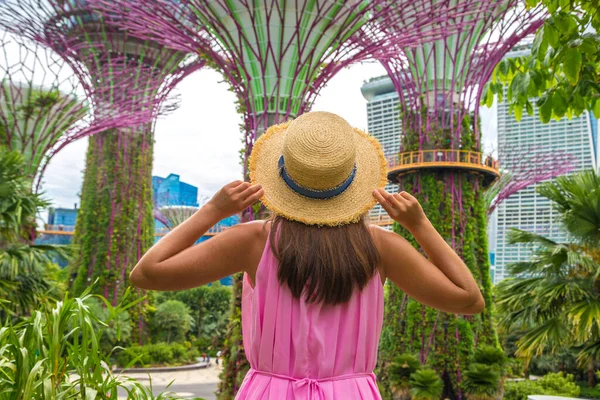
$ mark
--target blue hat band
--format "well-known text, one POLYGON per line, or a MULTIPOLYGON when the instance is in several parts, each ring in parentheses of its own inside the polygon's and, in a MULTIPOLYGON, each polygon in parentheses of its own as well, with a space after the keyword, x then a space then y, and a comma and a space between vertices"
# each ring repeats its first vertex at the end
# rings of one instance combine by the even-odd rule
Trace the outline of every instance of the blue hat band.
POLYGON ((355 164, 348 178, 339 185, 333 188, 324 190, 316 190, 304 187, 295 182, 288 174, 285 168, 283 154, 279 160, 278 164, 281 176, 288 187, 298 194, 311 199, 322 199, 320 200, 330 199, 339 195, 345 191, 352 183, 356 174, 356 166, 355 164))

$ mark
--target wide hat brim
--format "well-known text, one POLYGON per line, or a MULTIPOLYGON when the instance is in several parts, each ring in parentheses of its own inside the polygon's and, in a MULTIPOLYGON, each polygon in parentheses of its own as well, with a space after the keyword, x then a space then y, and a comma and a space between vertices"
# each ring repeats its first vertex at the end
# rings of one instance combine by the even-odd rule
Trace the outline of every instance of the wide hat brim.
POLYGON ((301 195, 293 191, 281 177, 278 162, 282 154, 286 130, 292 121, 270 127, 265 134, 260 137, 255 144, 249 162, 249 166, 251 183, 263 185, 264 195, 261 199, 262 203, 271 211, 285 218, 309 225, 337 226, 359 221, 377 202, 372 193, 376 189, 385 187, 387 180, 387 163, 380 144, 377 139, 361 130, 354 128, 356 149, 356 175, 349 187, 342 193, 330 199, 312 199, 301 195))

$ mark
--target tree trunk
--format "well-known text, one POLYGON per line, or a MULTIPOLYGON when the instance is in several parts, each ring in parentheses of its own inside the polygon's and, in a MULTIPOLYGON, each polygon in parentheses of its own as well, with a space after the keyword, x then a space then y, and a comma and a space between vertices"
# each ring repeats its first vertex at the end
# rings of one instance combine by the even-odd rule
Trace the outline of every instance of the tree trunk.
MULTIPOLYGON (((153 140, 151 125, 145 125, 136 129, 107 131, 90 137, 86 160, 86 166, 81 192, 81 206, 78 213, 73 241, 79 247, 71 267, 73 279, 71 290, 76 297, 97 279, 94 292, 102 295, 114 304, 118 303, 128 286, 129 272, 141 257, 153 245, 154 231, 152 209, 152 185, 151 180, 153 140)), ((132 321, 138 329, 133 330, 132 337, 133 341, 141 341, 144 329, 143 316, 145 307, 141 303, 130 311, 132 321)), ((132 294, 140 296, 144 293, 138 290, 132 294)))
POLYGON ((587 377, 588 375, 588 385, 591 389, 595 387, 595 365, 594 360, 590 360, 588 364, 587 377))
MULTIPOLYGON (((399 190, 406 190, 418 199, 429 219, 441 235, 463 260, 480 286, 487 306, 482 313, 474 316, 464 316, 441 312, 424 306, 410 298, 393 284, 389 286, 385 307, 384 324, 379 352, 381 360, 388 361, 397 353, 418 353, 422 363, 430 365, 441 374, 447 370, 444 393, 453 393, 453 398, 463 398, 460 388, 461 373, 468 367, 469 360, 475 348, 482 344, 499 345, 493 322, 492 290, 487 239, 487 220, 482 177, 472 171, 444 169, 435 171, 422 170, 400 177, 399 190)), ((407 238, 415 248, 420 249, 419 245, 409 232, 395 223, 394 231, 407 238)), ((415 132, 406 131, 406 137, 413 136, 415 132)), ((415 150, 407 147, 405 151, 415 150)))
MULTIPOLYGON (((459 316, 454 314, 444 313, 423 306, 410 298, 395 286, 390 285, 388 301, 386 305, 384 331, 381 335, 397 339, 381 343, 381 357, 407 352, 418 352, 422 363, 428 363, 441 373, 447 369, 454 392, 460 396, 459 385, 461 374, 468 366, 468 361, 474 350, 480 344, 497 345, 497 339, 492 320, 491 280, 489 270, 485 208, 479 179, 457 172, 421 172, 405 178, 401 190, 407 190, 418 198, 423 206, 427 215, 437 229, 464 261, 481 287, 486 301, 486 308, 481 314, 474 316, 459 316), (402 321, 406 332, 415 331, 415 335, 402 333, 402 321)), ((394 230, 410 241, 417 249, 421 248, 412 236, 396 225, 394 230)))

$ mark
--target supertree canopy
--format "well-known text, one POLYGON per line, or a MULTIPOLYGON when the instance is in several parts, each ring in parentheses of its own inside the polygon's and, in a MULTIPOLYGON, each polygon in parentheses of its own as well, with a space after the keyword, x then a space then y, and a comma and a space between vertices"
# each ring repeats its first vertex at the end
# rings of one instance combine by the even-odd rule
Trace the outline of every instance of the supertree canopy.
MULTIPOLYGON (((19 151, 27 158, 27 168, 25 173, 31 180, 33 189, 39 191, 43 173, 52 156, 74 140, 106 130, 148 121, 149 114, 144 112, 120 114, 116 112, 102 115, 93 115, 98 106, 94 101, 94 92, 85 92, 68 64, 52 50, 36 42, 2 31, 0 35, 0 48, 2 52, 0 56, 0 145, 19 151)), ((114 104, 116 108, 122 107, 122 102, 114 104)), ((116 85, 115 90, 120 91, 120 87, 116 85)), ((126 100, 127 104, 131 105, 131 100, 126 100)))
MULTIPOLYGON (((520 39, 536 31, 542 24, 542 8, 529 10, 521 0, 488 0, 483 2, 474 2, 472 12, 461 17, 462 24, 457 31, 438 40, 426 42, 421 45, 394 49, 396 56, 390 56, 391 52, 387 52, 384 57, 377 57, 388 73, 398 93, 403 109, 403 127, 405 131, 419 132, 417 143, 404 143, 402 151, 417 149, 424 150, 442 145, 446 148, 458 148, 463 145, 461 135, 462 127, 469 124, 464 119, 478 120, 478 105, 482 91, 482 87, 488 80, 496 64, 520 39), (450 132, 446 138, 439 138, 431 133, 437 130, 450 132)), ((479 146, 479 124, 471 123, 476 139, 474 145, 479 146)), ((456 19, 450 18, 444 23, 455 25, 456 19)), ((460 1, 465 5, 471 1, 460 1)))
MULTIPOLYGON (((465 16, 474 22, 438 40, 398 51, 398 57, 381 60, 396 87, 401 102, 403 125, 402 150, 390 167, 389 178, 403 190, 413 193, 420 201, 431 222, 461 257, 479 284, 486 301, 486 309, 478 316, 460 316, 444 313, 421 305, 394 286, 389 287, 386 300, 384 329, 380 346, 379 375, 385 379, 386 366, 397 354, 418 353, 421 362, 430 364, 440 373, 445 383, 444 398, 463 398, 461 374, 468 368, 470 355, 478 344, 499 345, 492 318, 493 309, 487 240, 485 189, 500 175, 497 162, 490 157, 483 160, 480 142, 478 110, 482 90, 493 69, 507 51, 526 35, 534 32, 543 23, 543 12, 539 9, 528 9, 518 0, 486 0, 489 9, 465 16)), ((394 230, 406 236, 418 248, 415 239, 396 224, 394 230)), ((382 389, 390 397, 391 388, 382 389)), ((465 1, 474 4, 480 1, 465 1)))
POLYGON ((461 15, 473 12, 467 7, 444 1, 421 0, 411 1, 335 1, 329 0, 307 1, 258 0, 246 1, 158 0, 141 4, 133 0, 92 0, 96 8, 107 15, 119 15, 118 25, 141 38, 148 39, 180 50, 199 54, 223 74, 238 97, 238 109, 244 116, 245 152, 247 157, 257 136, 269 126, 297 116, 309 110, 320 89, 341 69, 351 64, 365 60, 377 51, 383 58, 390 44, 408 44, 426 41, 458 29, 461 24, 443 26, 438 23, 451 15, 461 15), (388 12, 395 3, 401 3, 403 11, 400 15, 388 12), (385 31, 382 25, 403 27, 393 32, 385 31))
POLYGON ((501 170, 502 174, 484 193, 488 217, 507 198, 521 190, 537 183, 566 174, 576 167, 575 157, 571 154, 558 150, 546 150, 542 147, 533 146, 521 147, 502 148, 499 153, 499 160, 503 166, 511 166, 507 169, 501 170))
MULTIPOLYGON (((87 1, 62 1, 10 0, 0 4, 0 25, 52 48, 64 58, 89 92, 93 92, 95 101, 99 106, 93 111, 97 114, 130 113, 145 111, 154 116, 169 106, 167 102, 170 91, 181 79, 204 64, 197 57, 145 40, 140 40, 117 28, 106 18, 93 11, 87 1)), ((71 268, 74 293, 79 293, 95 279, 99 280, 98 290, 115 303, 126 289, 129 270, 153 243, 152 189, 151 180, 154 121, 149 118, 146 123, 132 123, 126 128, 110 129, 90 137, 81 196, 81 204, 74 236, 74 243, 78 245, 78 256, 71 268)), ((140 341, 143 329, 141 315, 137 319, 139 323, 140 341)), ((141 304, 138 311, 144 311, 141 304)))

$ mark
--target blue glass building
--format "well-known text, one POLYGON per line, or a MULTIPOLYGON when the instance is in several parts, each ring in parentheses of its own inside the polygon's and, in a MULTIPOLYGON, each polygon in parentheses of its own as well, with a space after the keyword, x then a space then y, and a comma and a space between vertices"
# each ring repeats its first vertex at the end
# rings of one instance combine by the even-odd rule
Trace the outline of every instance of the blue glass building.
POLYGON ((77 204, 76 202, 73 209, 63 208, 53 208, 49 209, 48 220, 48 225, 56 225, 71 226, 75 226, 75 224, 78 212, 77 204))
POLYGON ((152 176, 152 182, 155 207, 171 205, 198 206, 198 187, 180 181, 180 176, 172 173, 165 178, 157 176, 152 176))

